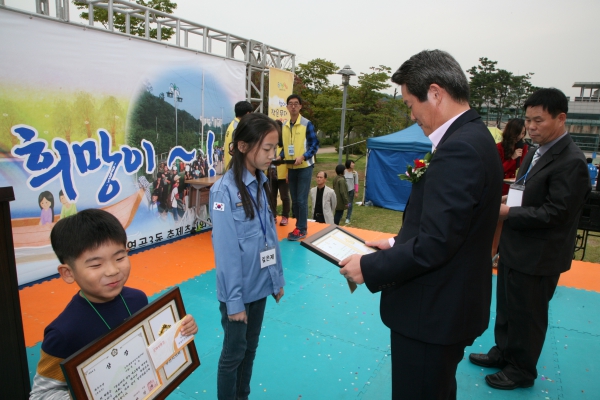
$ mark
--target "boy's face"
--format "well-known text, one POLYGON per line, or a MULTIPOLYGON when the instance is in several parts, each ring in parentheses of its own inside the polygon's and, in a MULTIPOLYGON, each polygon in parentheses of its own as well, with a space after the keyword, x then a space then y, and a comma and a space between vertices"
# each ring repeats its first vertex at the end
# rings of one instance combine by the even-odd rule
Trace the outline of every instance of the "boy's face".
POLYGON ((128 257, 126 248, 121 244, 117 244, 112 242, 108 242, 93 250, 88 250, 81 254, 74 262, 74 268, 66 264, 61 264, 58 268, 59 273, 63 279, 68 283, 76 282, 82 291, 91 302, 102 303, 112 300, 119 295, 128 278, 131 266, 128 257))

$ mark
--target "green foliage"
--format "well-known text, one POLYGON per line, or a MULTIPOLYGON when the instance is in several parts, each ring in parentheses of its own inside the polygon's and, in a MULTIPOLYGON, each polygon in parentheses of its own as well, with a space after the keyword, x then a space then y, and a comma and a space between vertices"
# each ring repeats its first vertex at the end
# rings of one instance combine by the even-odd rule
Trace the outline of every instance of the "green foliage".
MULTIPOLYGON (((137 4, 157 10, 171 15, 177 7, 177 4, 168 0, 134 0, 137 4)), ((132 35, 145 36, 146 32, 145 20, 131 16, 130 21, 130 32, 132 35)), ((124 33, 126 32, 126 18, 125 14, 116 12, 117 8, 113 8, 113 22, 114 28, 124 33)), ((95 7, 93 16, 95 21, 101 23, 104 27, 108 27, 108 10, 95 7)), ((163 27, 161 30, 161 40, 169 40, 174 33, 172 28, 163 27)), ((88 4, 84 2, 80 2, 73 0, 73 4, 80 10, 88 10, 88 4)), ((149 34, 151 38, 157 39, 158 29, 150 29, 149 34)), ((89 17, 89 12, 81 12, 80 17, 86 21, 89 17)), ((152 13, 150 18, 153 18, 152 13)))
POLYGON ((498 126, 502 120, 503 115, 512 110, 515 117, 522 114, 520 109, 524 101, 531 93, 537 89, 531 85, 530 80, 534 73, 528 73, 524 75, 515 75, 511 72, 503 69, 496 69, 497 61, 490 60, 486 57, 481 57, 479 60, 480 64, 472 67, 467 71, 471 76, 470 82, 471 104, 477 111, 483 114, 485 108, 486 122, 489 122, 491 112, 489 111, 494 110, 498 126))
MULTIPOLYGON (((185 110, 177 109, 177 135, 175 124, 175 109, 172 103, 153 95, 150 91, 144 90, 133 107, 130 117, 129 126, 128 144, 133 147, 139 147, 142 139, 146 139, 154 144, 155 151, 158 156, 169 152, 176 142, 187 150, 199 148, 201 138, 200 136, 201 128, 199 119, 194 117, 185 110)), ((208 125, 204 126, 204 135, 205 139, 209 129, 208 125)), ((215 133, 218 141, 221 133, 217 129, 215 133)))
MULTIPOLYGON (((382 92, 390 87, 391 68, 381 65, 377 67, 371 67, 371 73, 359 73, 357 86, 348 85, 344 139, 344 145, 350 144, 348 137, 352 136, 352 142, 361 142, 368 137, 384 135, 397 131, 411 124, 410 119, 410 112, 400 99, 382 92)), ((302 115, 311 120, 318 131, 323 132, 332 140, 327 142, 335 145, 340 142, 334 136, 339 135, 341 124, 341 109, 343 93, 342 88, 330 84, 329 75, 337 72, 338 66, 329 61, 317 58, 304 64, 299 64, 294 83, 294 93, 300 94, 303 99, 302 115)), ((352 151, 363 152, 367 149, 364 145, 352 146, 352 151)))

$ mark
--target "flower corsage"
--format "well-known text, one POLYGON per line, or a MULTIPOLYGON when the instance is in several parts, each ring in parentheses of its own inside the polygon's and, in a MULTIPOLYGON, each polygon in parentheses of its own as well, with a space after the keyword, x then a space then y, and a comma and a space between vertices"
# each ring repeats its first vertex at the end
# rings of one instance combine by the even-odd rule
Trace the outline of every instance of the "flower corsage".
POLYGON ((409 181, 413 184, 417 183, 420 179, 425 173, 429 165, 432 156, 431 153, 427 153, 423 159, 414 159, 414 166, 408 165, 407 170, 404 174, 400 174, 398 175, 401 180, 405 180, 409 181))

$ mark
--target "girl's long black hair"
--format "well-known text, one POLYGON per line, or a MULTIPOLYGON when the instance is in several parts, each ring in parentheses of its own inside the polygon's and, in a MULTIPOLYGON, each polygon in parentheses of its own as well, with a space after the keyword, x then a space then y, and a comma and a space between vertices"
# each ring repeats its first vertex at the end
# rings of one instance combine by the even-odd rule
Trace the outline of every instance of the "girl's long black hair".
MULTIPOLYGON (((278 124, 273 120, 263 114, 257 113, 250 113, 241 118, 239 123, 233 134, 233 153, 230 166, 233 172, 235 182, 241 197, 242 204, 247 218, 254 219, 255 215, 254 210, 254 205, 250 197, 251 195, 247 189, 243 181, 243 172, 246 166, 245 162, 248 155, 256 146, 260 146, 268 132, 277 131, 279 135, 281 130, 278 124), (238 147, 238 142, 245 142, 247 145, 245 153, 241 152, 238 147)), ((256 178, 257 176, 258 186, 256 196, 257 205, 260 209, 260 189, 262 184, 266 192, 267 200, 270 196, 270 192, 266 180, 260 183, 260 175, 257 170, 256 178)))

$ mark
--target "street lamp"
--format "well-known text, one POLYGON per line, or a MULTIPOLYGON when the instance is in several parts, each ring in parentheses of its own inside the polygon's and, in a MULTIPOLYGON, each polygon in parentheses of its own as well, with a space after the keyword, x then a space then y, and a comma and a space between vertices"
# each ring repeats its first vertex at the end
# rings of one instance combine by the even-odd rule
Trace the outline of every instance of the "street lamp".
POLYGON ((183 100, 183 99, 180 95, 179 88, 173 83, 171 83, 170 86, 169 90, 167 93, 167 97, 172 98, 173 98, 173 101, 175 109, 175 113, 176 133, 176 147, 178 144, 178 135, 177 114, 177 108, 178 110, 177 103, 184 101, 183 100))
POLYGON ((339 151, 338 164, 342 163, 343 142, 345 123, 346 102, 347 94, 347 88, 349 84, 350 76, 354 76, 357 74, 351 70, 349 65, 345 65, 343 69, 336 73, 342 75, 343 95, 343 100, 342 107, 340 136, 339 147, 339 151))

